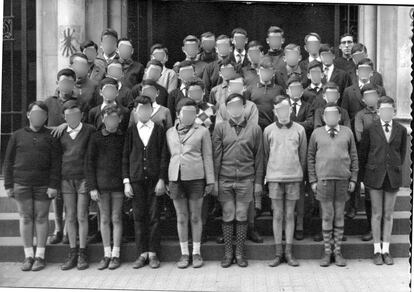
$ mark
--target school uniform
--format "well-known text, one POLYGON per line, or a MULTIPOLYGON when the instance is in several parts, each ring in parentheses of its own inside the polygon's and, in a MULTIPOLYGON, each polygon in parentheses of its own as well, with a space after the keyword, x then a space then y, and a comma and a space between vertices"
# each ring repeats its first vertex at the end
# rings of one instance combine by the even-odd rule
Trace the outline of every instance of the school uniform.
POLYGON ((323 85, 322 83, 318 85, 316 85, 312 83, 307 87, 304 90, 302 95, 302 99, 307 102, 311 104, 314 104, 315 101, 319 99, 323 99, 323 88, 322 90, 323 85))
POLYGON ((235 49, 230 53, 229 57, 230 59, 231 60, 237 64, 241 67, 245 67, 249 65, 250 63, 249 59, 248 61, 247 51, 244 49, 240 52, 235 49))
POLYGON ((177 88, 178 82, 178 78, 177 73, 173 70, 168 68, 164 65, 161 75, 161 76, 157 81, 158 84, 162 86, 167 90, 168 94, 172 92, 173 90, 177 88))
POLYGON ((284 59, 284 50, 282 49, 272 50, 270 48, 266 54, 267 57, 268 55, 271 59, 273 64, 273 66, 276 70, 280 70, 284 65, 285 64, 284 59))
POLYGON ((113 52, 111 56, 108 56, 104 53, 103 52, 99 53, 97 57, 103 59, 105 61, 106 65, 106 67, 110 64, 115 60, 119 60, 120 59, 118 54, 115 50, 115 52, 113 52))
MULTIPOLYGON (((314 129, 324 126, 325 126, 325 123, 323 119, 324 109, 323 107, 319 107, 315 109, 314 118, 314 129)), ((351 124, 348 112, 347 113, 346 109, 341 108, 341 114, 340 119, 338 124, 341 125, 345 126, 351 129, 351 124)))
POLYGON ((175 121, 176 119, 176 107, 179 101, 184 98, 187 97, 187 88, 185 84, 185 83, 180 82, 180 84, 178 88, 173 90, 168 96, 168 104, 167 106, 170 111, 172 120, 175 121))
POLYGON ((374 122, 380 119, 378 115, 377 110, 371 110, 367 107, 365 107, 365 108, 357 112, 355 116, 354 126, 355 130, 355 136, 357 144, 361 140, 363 131, 369 127, 374 122))
MULTIPOLYGON (((353 84, 345 89, 344 92, 341 104, 341 107, 347 110, 351 120, 351 124, 354 125, 354 120, 356 113, 366 107, 366 106, 362 99, 361 89, 363 86, 363 84, 353 84)), ((386 94, 384 88, 380 87, 379 89, 380 93, 379 95, 381 96, 385 96, 386 94)))
POLYGON ((74 96, 78 99, 79 105, 80 103, 82 113, 84 114, 84 118, 86 117, 89 110, 97 105, 100 96, 98 83, 88 78, 84 78, 82 79, 78 79, 75 84, 74 92, 74 96))
POLYGON ((295 102, 292 98, 291 100, 292 114, 291 112, 290 119, 294 122, 296 122, 303 126, 305 130, 307 138, 309 139, 314 127, 314 110, 311 104, 305 101, 302 98, 295 102))
POLYGON ((58 140, 52 137, 50 129, 43 127, 37 132, 33 131, 30 127, 25 127, 14 132, 8 143, 4 159, 4 185, 5 189, 14 188, 14 195, 17 200, 24 199, 45 200, 49 200, 46 192, 47 188, 60 189, 61 171, 60 146, 58 140))
POLYGON ((162 126, 166 132, 169 128, 173 126, 173 124, 171 116, 169 109, 156 103, 153 103, 153 111, 151 115, 151 120, 155 123, 162 126))
MULTIPOLYGON (((165 107, 167 107, 168 101, 168 97, 169 95, 167 91, 164 87, 165 86, 160 85, 157 83, 155 83, 154 86, 158 92, 158 96, 156 98, 156 102, 161 105, 165 107)), ((142 84, 136 84, 131 90, 132 97, 135 98, 139 95, 142 88, 142 84)))
POLYGON ((273 104, 273 98, 278 95, 284 94, 284 89, 279 85, 274 84, 274 81, 267 84, 261 83, 263 82, 258 82, 255 86, 251 86, 246 89, 246 95, 248 99, 255 103, 258 109, 259 113, 259 126, 263 129, 274 121, 273 104))
POLYGON ((47 126, 50 127, 55 127, 67 122, 64 120, 63 107, 63 106, 66 102, 71 101, 77 101, 77 99, 73 94, 65 96, 66 97, 61 97, 59 93, 59 89, 56 89, 55 94, 49 97, 44 101, 48 108, 48 115, 47 126))
MULTIPOLYGON (((313 61, 317 61, 321 63, 322 63, 321 58, 319 56, 316 58, 311 57, 313 56, 308 56, 308 58, 304 59, 299 62, 299 66, 300 66, 302 71, 307 73, 306 74, 307 76, 308 68, 309 64, 313 61)), ((312 80, 308 79, 307 83, 307 87, 311 82, 311 81, 312 80)))
MULTIPOLYGON (((107 105, 106 103, 102 103, 97 106, 91 109, 88 114, 87 123, 93 125, 96 129, 101 130, 104 126, 101 115, 102 111, 107 105)), ((121 111, 122 117, 121 123, 119 125, 119 129, 123 132, 125 133, 128 127, 130 119, 130 111, 125 107, 115 102, 115 104, 119 107, 121 111)))
POLYGON ((402 165, 404 161, 407 149, 407 129, 396 121, 392 120, 387 124, 381 120, 376 120, 363 132, 359 147, 359 154, 361 169, 363 180, 366 187, 377 190, 383 190, 389 192, 396 192, 402 184, 402 165))
POLYGON ((342 97, 345 88, 352 84, 349 75, 343 70, 332 64, 332 65, 328 67, 324 65, 323 67, 324 67, 323 71, 325 75, 323 83, 330 82, 334 82, 339 88, 340 97, 342 97))
MULTIPOLYGON (((120 81, 118 81, 118 94, 115 100, 118 104, 124 106, 122 107, 129 108, 132 104, 134 99, 133 99, 131 90, 127 87, 120 81)), ((103 100, 103 97, 100 95, 98 99, 98 104, 102 104, 103 100)))
POLYGON ((299 65, 294 68, 289 67, 286 63, 283 63, 283 65, 279 67, 280 68, 276 71, 275 76, 276 83, 280 85, 286 90, 288 86, 287 81, 294 76, 298 77, 301 81, 302 86, 305 88, 309 85, 308 84, 307 71, 303 71, 301 67, 299 65))
MULTIPOLYGON (((207 65, 207 63, 203 61, 199 60, 191 60, 192 65, 194 66, 195 74, 196 77, 203 78, 204 70, 207 65)), ((173 67, 173 69, 176 73, 178 76, 179 72, 179 68, 180 62, 178 62, 176 66, 173 67)), ((185 59, 184 61, 186 61, 185 59)))
POLYGON ((206 96, 209 96, 211 89, 216 86, 222 82, 222 78, 220 76, 220 67, 222 63, 222 59, 218 59, 206 65, 203 74, 202 79, 204 83, 205 87, 206 96))
POLYGON ((197 55, 197 59, 206 63, 210 63, 218 59, 218 55, 215 49, 214 48, 211 52, 207 52, 203 50, 197 55))
POLYGON ((269 197, 272 199, 282 199, 285 197, 289 200, 298 200, 300 197, 300 186, 303 180, 306 163, 306 158, 307 142, 305 128, 298 123, 291 121, 285 125, 280 124, 277 120, 275 122, 266 127, 263 133, 264 157, 265 164, 264 165, 266 174, 265 178, 269 185, 269 197))
POLYGON ((258 73, 259 69, 255 67, 254 68, 252 64, 249 64, 249 65, 242 68, 243 80, 244 78, 245 86, 247 87, 255 84, 260 81, 259 75, 258 73))
POLYGON ((167 183, 168 155, 166 144, 165 130, 160 125, 156 124, 150 120, 144 124, 140 122, 128 129, 125 140, 123 153, 122 166, 122 176, 125 184, 127 182, 131 183, 134 195, 132 202, 134 217, 135 240, 138 256, 144 252, 154 252, 159 253, 160 249, 160 240, 161 236, 159 228, 159 207, 158 198, 154 192, 155 187, 159 179, 163 179, 167 183))
POLYGON ((145 68, 141 63, 134 61, 131 59, 129 60, 123 60, 121 61, 123 73, 123 77, 121 80, 122 84, 126 87, 130 89, 131 89, 142 81, 145 69, 145 68))
MULTIPOLYGON (((246 102, 244 110, 244 116, 248 123, 251 123, 257 125, 259 120, 259 113, 257 107, 255 103, 249 100, 246 100, 246 102)), ((230 120, 230 116, 227 110, 227 108, 225 104, 221 104, 216 112, 216 121, 215 125, 216 125, 222 122, 230 120)))
POLYGON ((167 143, 171 156, 168 171, 168 176, 170 183, 170 195, 172 199, 182 198, 193 199, 200 199, 204 194, 204 188, 206 184, 212 184, 215 182, 214 173, 212 147, 210 135, 208 129, 199 125, 194 123, 189 129, 181 129, 179 124, 171 128, 167 132, 167 143))
MULTIPOLYGON (((369 82, 372 84, 382 87, 383 87, 383 79, 382 75, 378 72, 374 70, 369 82)), ((356 74, 356 70, 355 70, 349 73, 349 75, 350 81, 351 79, 350 84, 358 84, 358 77, 356 74)))

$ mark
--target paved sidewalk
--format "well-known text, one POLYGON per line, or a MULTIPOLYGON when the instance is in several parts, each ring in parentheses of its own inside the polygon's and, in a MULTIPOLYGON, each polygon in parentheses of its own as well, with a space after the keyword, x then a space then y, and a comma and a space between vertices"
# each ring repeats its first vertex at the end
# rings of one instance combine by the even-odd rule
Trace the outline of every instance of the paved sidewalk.
POLYGON ((139 270, 134 270, 131 263, 125 263, 118 269, 114 271, 97 271, 97 264, 92 264, 89 269, 82 271, 75 270, 61 271, 58 264, 49 264, 45 270, 40 272, 20 272, 20 263, 0 263, 0 287, 70 288, 115 289, 126 289, 160 291, 246 291, 250 292, 259 291, 284 292, 295 291, 359 291, 382 291, 390 292, 409 291, 409 265, 408 258, 397 258, 393 266, 374 266, 370 260, 349 260, 347 268, 341 268, 334 266, 327 268, 320 268, 317 260, 300 260, 300 268, 293 268, 284 264, 276 268, 270 268, 265 261, 249 261, 249 267, 244 269, 234 266, 228 269, 221 268, 219 262, 207 262, 203 268, 197 269, 189 268, 185 270, 176 269, 175 263, 162 263, 161 269, 153 270, 147 267, 139 270))

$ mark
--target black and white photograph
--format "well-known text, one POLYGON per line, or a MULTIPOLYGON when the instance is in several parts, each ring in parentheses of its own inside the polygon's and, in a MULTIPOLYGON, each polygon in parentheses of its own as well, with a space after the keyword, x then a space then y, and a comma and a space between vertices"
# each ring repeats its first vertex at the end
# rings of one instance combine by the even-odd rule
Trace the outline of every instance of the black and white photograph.
POLYGON ((409 1, 392 2, 322 1, 134 0, 0 0, 0 12, 3 22, 0 55, 1 72, 0 133, 0 285, 1 291, 160 291, 257 292, 411 292, 412 280, 412 132, 414 4, 409 1))

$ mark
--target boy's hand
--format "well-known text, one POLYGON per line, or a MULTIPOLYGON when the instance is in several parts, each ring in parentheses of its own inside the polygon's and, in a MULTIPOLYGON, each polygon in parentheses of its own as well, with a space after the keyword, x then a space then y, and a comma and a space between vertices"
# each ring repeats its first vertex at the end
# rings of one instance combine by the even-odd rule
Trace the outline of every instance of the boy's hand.
POLYGON ((155 187, 155 192, 156 196, 163 196, 161 195, 165 194, 166 190, 164 181, 165 180, 159 179, 155 187))
POLYGON ((311 188, 314 193, 316 193, 317 189, 317 182, 315 182, 311 184, 311 188))
POLYGON ((257 184, 257 182, 254 186, 254 195, 255 197, 263 195, 262 194, 263 189, 261 184, 257 184))
POLYGON ((48 188, 47 190, 47 194, 50 199, 52 199, 56 197, 57 195, 57 189, 52 188, 48 188))
POLYGON ((132 198, 134 195, 131 184, 129 183, 125 183, 124 186, 124 190, 125 196, 129 197, 127 198, 132 198))
POLYGON ((349 182, 348 191, 352 193, 355 189, 356 183, 352 181, 349 182))
POLYGON ((91 199, 94 201, 99 201, 100 199, 100 192, 99 194, 98 190, 94 189, 96 190, 91 190, 90 193, 91 199))
POLYGON ((257 198, 259 199, 255 199, 254 202, 255 206, 256 216, 261 212, 262 207, 262 203, 261 199, 257 198))
POLYGON ((67 123, 63 123, 52 130, 51 133, 53 137, 58 138, 63 134, 64 130, 66 130, 67 126, 67 123))
POLYGON ((215 181, 213 190, 211 194, 214 196, 218 196, 218 182, 216 182, 215 181))
POLYGON ((6 189, 6 193, 9 199, 10 198, 14 198, 14 189, 12 188, 8 188, 10 189, 6 189))
POLYGON ((214 188, 214 183, 210 183, 212 184, 207 184, 205 188, 205 192, 204 190, 205 195, 207 195, 211 193, 212 193, 212 192, 214 188))

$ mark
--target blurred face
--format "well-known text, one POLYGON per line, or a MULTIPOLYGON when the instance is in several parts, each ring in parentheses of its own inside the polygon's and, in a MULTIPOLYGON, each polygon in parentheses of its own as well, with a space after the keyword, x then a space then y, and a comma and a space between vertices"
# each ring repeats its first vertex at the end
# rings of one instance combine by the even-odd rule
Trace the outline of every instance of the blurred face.
POLYGON ((73 129, 79 126, 80 123, 82 118, 82 114, 80 110, 81 109, 75 108, 71 109, 68 109, 64 111, 64 118, 67 123, 69 127, 73 129))
POLYGON ((229 81, 228 90, 229 93, 235 93, 242 94, 244 90, 244 88, 243 79, 240 77, 229 81))
POLYGON ((300 53, 296 50, 286 50, 285 52, 284 59, 288 66, 292 67, 296 67, 301 59, 301 57, 300 53))
POLYGON ((197 112, 196 108, 193 106, 186 106, 182 107, 179 113, 179 119, 181 124, 185 126, 189 126, 193 125, 196 118, 197 112))
POLYGON ((31 126, 38 129, 42 127, 45 123, 47 119, 48 115, 47 112, 40 108, 40 107, 36 105, 32 107, 31 111, 27 113, 27 117, 29 121, 31 126))
POLYGON ((220 74, 223 79, 227 81, 233 77, 235 73, 235 71, 234 67, 230 64, 228 64, 228 65, 220 67, 220 74))
POLYGON ((243 105, 243 101, 238 96, 227 103, 226 107, 227 111, 228 112, 230 117, 234 119, 240 119, 243 115, 245 106, 243 105))
POLYGON ((360 65, 359 67, 358 65, 357 73, 356 71, 358 77, 360 81, 364 83, 368 82, 373 73, 371 66, 367 65, 360 65))
POLYGON ((352 58, 355 64, 358 64, 360 60, 361 60, 367 57, 367 54, 365 52, 361 51, 357 51, 352 54, 352 58))
POLYGON ((381 103, 378 110, 378 113, 380 117, 380 119, 384 121, 385 122, 390 122, 394 116, 395 114, 395 109, 392 104, 381 103))
POLYGON ((151 104, 138 104, 134 111, 134 116, 136 121, 141 121, 139 122, 145 123, 149 121, 151 117, 153 109, 151 104))
POLYGON ((110 56, 116 51, 117 47, 117 39, 112 36, 108 35, 104 35, 101 42, 101 48, 106 56, 110 56))
POLYGON ((118 90, 116 86, 109 84, 106 85, 105 84, 101 90, 101 94, 105 102, 110 103, 112 103, 116 98, 118 94, 118 90))
POLYGON ((58 90, 63 94, 71 94, 72 90, 73 91, 75 84, 75 80, 71 77, 62 75, 61 77, 60 75, 58 82, 57 80, 58 90))
POLYGON ((320 42, 315 36, 311 36, 309 37, 308 37, 305 47, 306 51, 312 56, 318 56, 321 43, 320 42))
POLYGON ((321 60, 324 65, 329 66, 333 64, 334 57, 333 53, 329 51, 330 52, 323 52, 320 54, 321 60))
POLYGON ((321 68, 317 67, 313 68, 312 68, 308 74, 308 78, 310 79, 313 84, 320 84, 322 79, 324 76, 323 72, 322 72, 321 68))
POLYGON ((143 95, 147 96, 151 98, 152 102, 155 102, 158 95, 158 91, 154 86, 148 85, 144 85, 142 89, 142 95, 143 95))
POLYGON ((151 59, 155 59, 159 61, 163 64, 164 64, 168 61, 168 57, 164 50, 162 49, 158 49, 154 50, 151 56, 151 59))
POLYGON ((248 39, 244 34, 239 33, 235 33, 232 40, 233 45, 234 45, 237 50, 243 50, 245 47, 247 43, 248 39))
POLYGON ((89 47, 88 47, 83 50, 82 53, 86 55, 88 59, 89 64, 90 63, 93 63, 95 59, 97 56, 97 52, 93 46, 89 47))
POLYGON ((182 50, 185 54, 187 59, 194 59, 197 55, 199 51, 199 47, 197 42, 196 41, 192 42, 194 41, 190 42, 185 42, 184 47, 183 45, 182 50))
POLYGON ((156 81, 161 77, 162 72, 162 68, 156 65, 150 65, 146 70, 145 74, 146 78, 147 79, 151 80, 156 81))
POLYGON ((219 56, 224 57, 228 56, 231 50, 230 41, 229 39, 222 39, 216 41, 216 50, 219 56))
POLYGON ((267 38, 266 41, 270 48, 273 49, 280 49, 282 46, 284 42, 284 38, 282 37, 281 33, 269 33, 267 38))
POLYGON ((118 51, 119 57, 123 59, 124 60, 129 60, 132 56, 133 52, 134 52, 132 44, 128 41, 121 41, 118 46, 118 51))
POLYGON ((84 78, 87 76, 89 69, 89 65, 87 60, 81 57, 75 57, 71 66, 72 68, 75 72, 77 77, 80 78, 84 78))
POLYGON ((117 113, 112 113, 110 114, 105 114, 102 120, 105 126, 105 129, 111 132, 115 132, 118 128, 120 121, 121 123, 121 118, 119 117, 117 113))
POLYGON ((203 101, 203 97, 204 93, 202 88, 199 86, 190 86, 188 89, 188 97, 195 101, 196 103, 200 103, 203 101))
POLYGON ((374 109, 377 107, 379 96, 376 90, 371 90, 373 91, 368 91, 364 92, 363 99, 365 103, 369 108, 374 109))
POLYGON ((339 98, 339 92, 335 89, 327 89, 325 93, 324 94, 324 98, 327 102, 328 103, 336 103, 339 98))
POLYGON ((286 99, 276 105, 274 105, 274 113, 280 123, 284 124, 289 123, 290 119, 290 115, 292 110, 289 101, 286 99))
POLYGON ((303 93, 303 87, 301 83, 299 82, 294 82, 290 84, 288 88, 287 93, 292 99, 296 100, 300 99, 303 93))
POLYGON ((340 118, 340 114, 337 108, 335 107, 329 107, 325 109, 323 117, 324 120, 326 125, 330 127, 334 127, 338 125, 340 118))
POLYGON ((204 51, 209 52, 210 52, 214 49, 215 45, 215 37, 213 36, 209 37, 203 37, 201 41, 201 45, 204 51))
POLYGON ((192 66, 188 66, 186 67, 181 67, 179 70, 179 77, 184 83, 189 82, 193 77, 194 79, 195 74, 194 69, 192 66))
POLYGON ((268 82, 272 80, 274 73, 273 69, 265 68, 260 66, 259 73, 260 80, 264 82, 268 82))
POLYGON ((248 58, 252 64, 259 64, 261 59, 263 55, 263 54, 258 47, 252 47, 250 48, 249 48, 247 53, 248 57, 248 58))
POLYGON ((123 72, 122 65, 118 63, 115 64, 113 63, 109 65, 107 69, 107 76, 111 77, 116 80, 118 81, 119 80, 123 77, 123 72))
POLYGON ((345 56, 349 56, 351 55, 351 51, 354 44, 353 37, 351 36, 345 36, 347 37, 343 37, 340 41, 339 49, 341 50, 343 55, 345 56))

